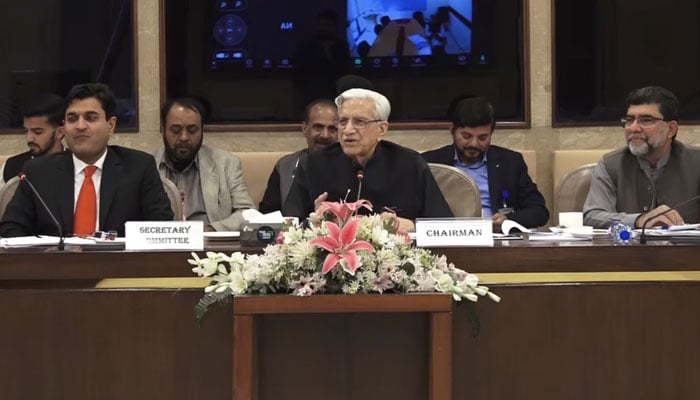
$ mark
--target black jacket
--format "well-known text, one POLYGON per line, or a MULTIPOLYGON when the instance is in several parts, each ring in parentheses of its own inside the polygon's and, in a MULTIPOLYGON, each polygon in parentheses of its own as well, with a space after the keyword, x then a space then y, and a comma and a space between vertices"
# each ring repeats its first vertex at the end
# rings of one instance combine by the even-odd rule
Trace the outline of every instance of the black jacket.
MULTIPOLYGON (((452 213, 426 163, 416 151, 382 140, 378 144, 372 157, 362 169, 363 173, 361 194, 358 196, 373 203, 375 213, 380 213, 388 209, 394 210, 399 217, 410 219, 421 217, 431 218, 452 217, 452 213)), ((328 192, 328 201, 337 201, 345 199, 352 201, 357 200, 359 187, 358 172, 359 168, 343 151, 340 144, 336 143, 328 148, 314 152, 301 161, 282 211, 284 215, 305 218, 314 210, 314 199, 323 192, 328 192)))
MULTIPOLYGON (((109 146, 103 166, 99 196, 99 228, 104 231, 116 230, 120 236, 124 235, 124 223, 128 221, 163 220, 173 220, 173 214, 168 197, 165 192, 153 158, 150 154, 135 150, 117 146, 109 146)), ((60 223, 65 236, 71 235, 73 231, 74 201, 74 170, 72 152, 66 152, 38 157, 25 163, 24 172, 40 194, 60 223)), ((58 235, 57 229, 51 218, 25 182, 21 182, 0 223, 0 236, 7 237, 34 235, 58 235)))
POLYGON ((8 182, 12 178, 18 175, 22 170, 24 163, 32 158, 30 152, 26 150, 26 152, 18 154, 7 159, 4 166, 3 173, 3 178, 4 182, 8 182))
MULTIPOLYGON (((507 190, 509 195, 507 202, 508 207, 514 208, 514 213, 507 217, 529 228, 545 225, 549 217, 549 212, 546 207, 544 198, 528 174, 527 167, 521 154, 499 146, 491 145, 487 151, 487 167, 489 184, 490 206, 494 213, 503 206, 503 191, 507 190)), ((454 166, 455 145, 448 145, 440 148, 422 153, 426 161, 430 163, 437 163, 454 166)))

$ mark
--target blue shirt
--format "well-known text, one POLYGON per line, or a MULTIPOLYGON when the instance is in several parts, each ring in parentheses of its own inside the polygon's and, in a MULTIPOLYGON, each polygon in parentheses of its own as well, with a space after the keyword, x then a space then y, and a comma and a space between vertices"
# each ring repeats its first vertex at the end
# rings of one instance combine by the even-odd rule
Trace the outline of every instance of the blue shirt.
POLYGON ((483 217, 491 217, 493 214, 491 207, 488 178, 487 159, 486 153, 484 153, 483 159, 473 164, 467 164, 462 162, 458 156, 456 148, 455 150, 454 161, 454 166, 467 174, 474 179, 479 189, 481 198, 483 217))

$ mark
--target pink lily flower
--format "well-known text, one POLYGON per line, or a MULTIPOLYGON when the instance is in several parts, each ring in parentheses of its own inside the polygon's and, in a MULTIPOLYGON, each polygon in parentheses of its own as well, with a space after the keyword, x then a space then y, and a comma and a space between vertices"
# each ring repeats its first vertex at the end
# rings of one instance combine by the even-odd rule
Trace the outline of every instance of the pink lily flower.
POLYGON ((364 208, 372 212, 372 206, 371 202, 362 199, 355 202, 322 202, 316 211, 321 217, 327 211, 329 211, 335 215, 340 225, 344 225, 347 220, 357 212, 360 208, 364 208))
POLYGON ((374 247, 368 241, 355 240, 357 232, 360 222, 360 218, 351 218, 341 229, 336 223, 329 221, 324 222, 329 232, 329 236, 313 238, 309 243, 316 246, 323 248, 329 252, 324 261, 322 269, 323 274, 328 273, 336 264, 340 263, 343 269, 353 276, 358 267, 358 261, 357 250, 362 250, 375 251, 374 247), (341 260, 347 261, 343 264, 341 260))

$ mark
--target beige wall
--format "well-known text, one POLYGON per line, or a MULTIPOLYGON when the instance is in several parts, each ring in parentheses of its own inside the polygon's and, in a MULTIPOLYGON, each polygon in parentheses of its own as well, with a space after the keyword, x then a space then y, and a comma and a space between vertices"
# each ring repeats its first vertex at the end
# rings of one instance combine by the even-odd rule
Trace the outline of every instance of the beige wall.
MULTIPOLYGON (((530 0, 530 53, 531 63, 530 69, 532 129, 498 130, 494 137, 494 143, 518 150, 533 149, 537 151, 538 163, 537 169, 538 173, 537 181, 550 206, 552 189, 551 166, 552 151, 559 149, 601 149, 617 147, 622 144, 622 129, 613 127, 562 128, 556 129, 551 127, 552 70, 551 59, 551 0, 530 0)), ((159 105, 159 41, 158 1, 137 0, 138 42, 138 92, 140 123, 140 132, 136 134, 118 134, 111 143, 148 150, 160 145, 158 109, 159 105)), ((290 151, 305 145, 299 132, 288 132, 206 133, 206 142, 217 147, 237 151, 290 151)), ((395 130, 388 135, 388 139, 419 150, 430 149, 450 142, 447 131, 401 131, 395 130)), ((10 154, 26 150, 23 135, 1 135, 0 142, 1 153, 10 154)), ((700 143, 700 126, 683 126, 678 137, 688 143, 700 143)))

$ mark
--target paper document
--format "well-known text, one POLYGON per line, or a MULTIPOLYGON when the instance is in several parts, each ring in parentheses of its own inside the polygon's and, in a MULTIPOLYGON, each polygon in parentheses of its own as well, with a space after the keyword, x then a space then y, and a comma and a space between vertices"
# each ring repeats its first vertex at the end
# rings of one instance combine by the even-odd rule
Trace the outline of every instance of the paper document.
MULTIPOLYGON (((23 237, 4 238, 0 239, 0 245, 4 248, 15 248, 39 246, 48 246, 57 245, 59 242, 59 237, 55 236, 21 236, 23 237)), ((64 245, 100 245, 98 244, 112 245, 125 242, 124 237, 111 240, 87 237, 68 237, 64 239, 64 245)))
MULTIPOLYGON (((650 236, 662 236, 685 237, 700 237, 700 230, 696 229, 684 230, 676 229, 678 230, 671 230, 669 226, 669 229, 658 228, 650 229, 645 229, 645 235, 650 236)), ((636 237, 641 234, 641 229, 635 229, 634 232, 636 237)))
POLYGON ((247 209, 242 212, 243 218, 249 223, 283 223, 285 219, 282 215, 280 211, 276 211, 265 214, 260 213, 258 210, 252 209, 247 209))
POLYGON ((511 235, 507 235, 502 233, 493 233, 493 236, 494 240, 523 240, 522 236, 511 235))
POLYGON ((501 226, 501 230, 503 234, 510 235, 515 233, 524 232, 532 232, 526 228, 522 225, 510 219, 505 219, 501 226))
POLYGON ((540 232, 539 232, 533 232, 529 234, 528 241, 548 241, 552 242, 567 241, 581 241, 592 240, 592 235, 586 235, 578 236, 567 233, 540 232))
MULTIPOLYGON (((700 224, 684 224, 682 225, 671 225, 664 229, 662 228, 660 229, 671 231, 680 231, 693 230, 697 230, 700 228, 700 224)), ((653 230, 658 229, 656 228, 652 228, 653 230)))
POLYGON ((20 236, 22 237, 4 238, 0 239, 0 245, 4 248, 17 248, 21 247, 44 246, 56 245, 59 241, 59 237, 53 236, 20 236))

